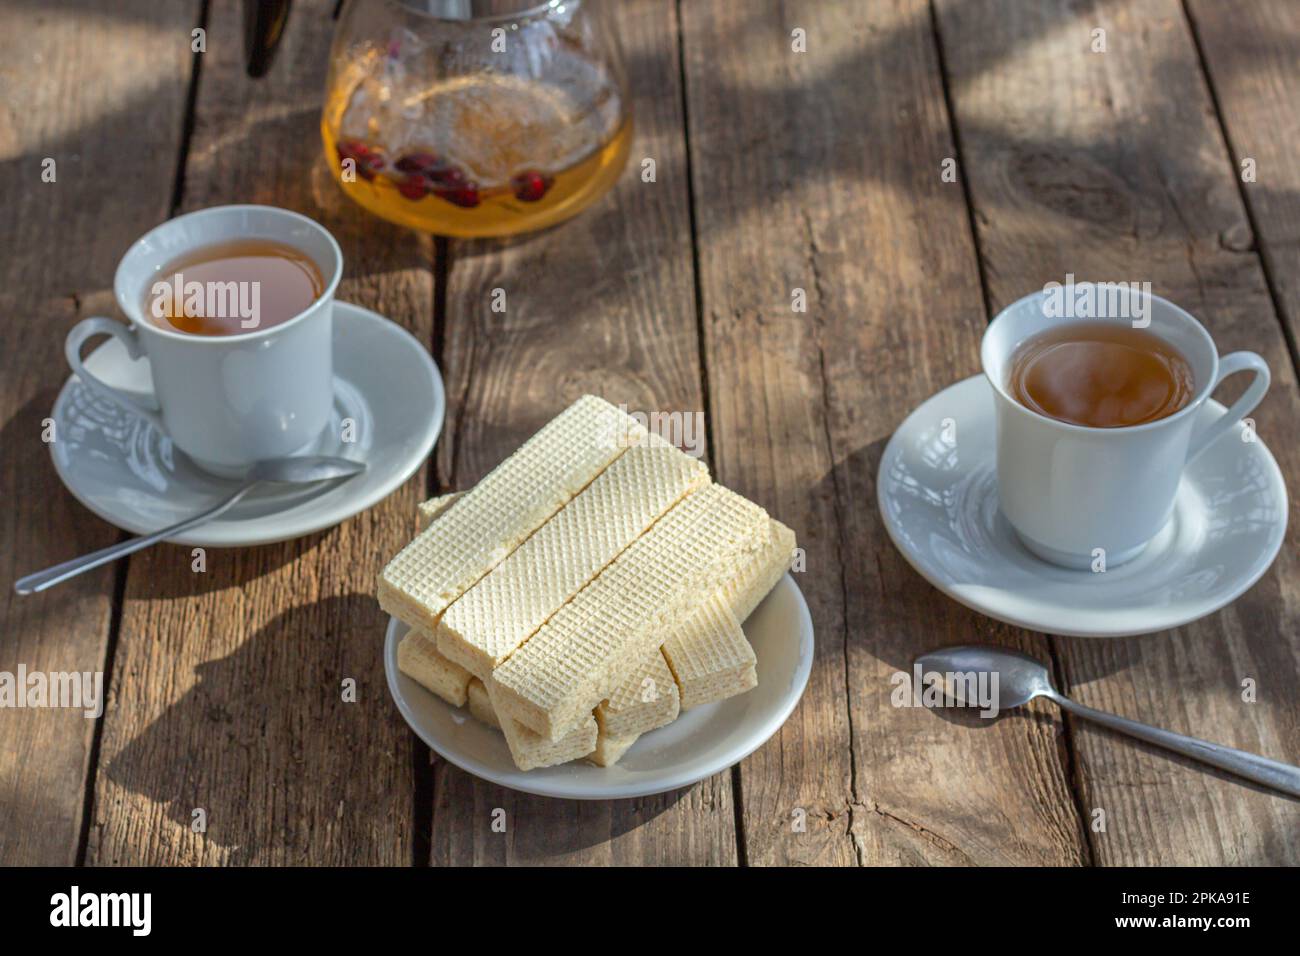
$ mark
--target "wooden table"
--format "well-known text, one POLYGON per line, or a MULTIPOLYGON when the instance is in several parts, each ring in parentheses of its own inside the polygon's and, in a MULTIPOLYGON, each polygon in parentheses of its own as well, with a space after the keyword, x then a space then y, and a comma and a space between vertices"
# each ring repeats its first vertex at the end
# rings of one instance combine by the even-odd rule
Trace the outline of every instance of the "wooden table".
POLYGON ((380 310, 427 342, 446 376, 450 411, 433 460, 389 500, 333 529, 289 544, 209 553, 207 573, 193 573, 188 548, 159 547, 30 599, 4 592, 0 670, 103 670, 112 692, 101 720, 62 710, 0 710, 0 863, 111 864, 1300 864, 1300 805, 1038 708, 988 724, 889 706, 890 676, 922 648, 969 640, 1005 643, 1050 660, 1064 689, 1090 705, 1291 761, 1300 760, 1300 520, 1269 574, 1229 608, 1177 631, 1127 640, 1076 640, 1015 630, 962 608, 926 584, 889 544, 875 505, 875 474, 884 442, 907 413, 932 392, 976 371, 980 330, 999 307, 1053 279, 1144 280, 1206 321, 1224 350, 1251 348, 1267 357, 1275 382, 1254 419, 1298 497, 1300 465, 1296 340, 1300 310, 1300 4, 1211 0, 878 0, 802 2, 621 0, 617 7, 637 103, 632 167, 601 204, 567 225, 514 245, 441 241, 385 225, 348 203, 322 169, 317 126, 335 0, 299 0, 271 75, 245 78, 237 4, 15 0, 0 13, 0 195, 3 199, 0 563, 5 581, 122 537, 75 502, 56 479, 40 429, 66 372, 61 337, 80 316, 115 313, 110 287, 115 262, 133 238, 176 212, 243 200, 292 207, 328 225, 348 257, 341 298, 380 310), (400 719, 385 687, 380 653, 385 620, 372 597, 376 569, 415 531, 415 503, 440 489, 468 487, 544 421, 585 390, 643 409, 705 410, 712 472, 795 527, 808 554, 800 584, 813 610, 818 654, 806 697, 779 734, 736 768, 677 794, 613 803, 553 802, 491 787, 432 757, 400 719), (359 702, 340 701, 345 677, 357 679, 359 702), (506 313, 488 308, 494 288, 508 290, 506 313), (191 55, 193 28, 206 29, 206 53, 191 55), (637 175, 643 157, 656 160, 654 183, 637 175), (43 159, 56 160, 57 182, 42 182, 43 159), (806 31, 807 53, 792 52, 793 30, 806 31), (807 312, 791 311, 794 289, 806 291, 807 312), (493 809, 506 810, 506 833, 492 830, 493 809))

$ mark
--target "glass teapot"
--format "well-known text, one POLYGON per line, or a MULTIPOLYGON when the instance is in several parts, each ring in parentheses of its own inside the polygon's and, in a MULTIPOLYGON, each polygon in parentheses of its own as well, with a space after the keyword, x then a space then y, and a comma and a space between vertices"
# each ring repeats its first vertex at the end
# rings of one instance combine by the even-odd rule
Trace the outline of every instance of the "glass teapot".
MULTIPOLYGON (((605 2, 595 0, 348 0, 340 16, 332 49, 321 127, 327 163, 348 196, 383 218, 425 231, 460 237, 512 235, 554 225, 587 207, 614 184, 626 162, 633 130, 623 60, 605 2)), ((288 14, 288 0, 244 0, 249 72, 264 73, 288 14)))

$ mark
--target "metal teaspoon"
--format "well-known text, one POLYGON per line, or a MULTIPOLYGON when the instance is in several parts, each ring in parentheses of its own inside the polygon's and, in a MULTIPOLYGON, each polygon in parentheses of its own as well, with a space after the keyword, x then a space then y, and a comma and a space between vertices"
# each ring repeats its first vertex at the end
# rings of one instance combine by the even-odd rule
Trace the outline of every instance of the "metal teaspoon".
MULTIPOLYGON (((950 674, 997 673, 998 709, 1010 709, 1021 706, 1037 697, 1047 697, 1067 712, 1125 734, 1216 767, 1270 788, 1295 796, 1300 796, 1300 768, 1225 746, 1168 731, 1082 705, 1059 693, 1053 686, 1047 669, 1037 660, 1021 653, 992 646, 963 645, 943 648, 920 656, 915 661, 924 673, 950 674)), ((962 682, 943 682, 950 697, 962 691, 962 682)))
POLYGON ((82 573, 213 520, 235 505, 255 487, 263 483, 309 484, 334 479, 351 477, 366 470, 366 463, 335 457, 304 456, 265 460, 254 465, 245 482, 239 489, 212 507, 192 517, 146 536, 136 537, 21 578, 15 584, 16 593, 23 595, 37 593, 82 573))

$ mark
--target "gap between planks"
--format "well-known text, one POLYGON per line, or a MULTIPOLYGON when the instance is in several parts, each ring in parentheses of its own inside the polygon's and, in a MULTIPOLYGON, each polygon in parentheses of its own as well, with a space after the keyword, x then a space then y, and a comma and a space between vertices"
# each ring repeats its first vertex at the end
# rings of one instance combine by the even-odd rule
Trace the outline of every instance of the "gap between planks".
MULTIPOLYGON (((685 184, 690 235, 691 264, 700 385, 702 408, 710 409, 709 356, 704 322, 703 293, 700 272, 699 239, 694 182, 694 164, 690 130, 689 93, 684 34, 682 27, 682 0, 674 0, 675 42, 678 58, 679 88, 682 128, 685 184)), ((732 790, 737 865, 741 868, 749 867, 744 821, 744 795, 742 761, 729 768, 732 790)), ((714 457, 712 433, 705 427, 705 458, 712 464, 714 457)))
POLYGON ((1287 311, 1285 299, 1281 294, 1269 258, 1263 255, 1264 234, 1260 227, 1253 204, 1247 193, 1244 182, 1237 172, 1236 163, 1240 162, 1241 152, 1234 141, 1226 121, 1220 96, 1207 58, 1198 23, 1186 0, 1181 0, 1180 6, 1187 22, 1197 60, 1214 112, 1214 116, 1227 151, 1230 164, 1230 174, 1236 184, 1244 214, 1251 229, 1253 242, 1252 251, 1258 261, 1294 370, 1300 380, 1300 349, 1286 319, 1287 311))
MULTIPOLYGON (((187 88, 185 110, 177 150, 177 158, 168 210, 168 219, 177 215, 184 193, 185 172, 195 124, 198 88, 202 67, 202 54, 196 50, 191 57, 191 67, 187 88)), ((103 733, 106 717, 106 711, 96 719, 84 782, 82 813, 74 864, 79 867, 85 865, 93 816, 103 733)), ((126 556, 116 562, 113 579, 113 593, 103 666, 104 688, 111 686, 125 603, 130 557, 126 556)), ((206 30, 209 20, 209 0, 200 0, 196 29, 206 30)), ((120 530, 117 541, 121 543, 132 535, 120 530)))
MULTIPOLYGON (((974 250, 986 321, 990 323, 993 317, 992 300, 985 261, 976 226, 974 205, 961 133, 957 121, 950 74, 945 53, 938 13, 933 0, 928 1, 931 36, 939 70, 946 116, 965 204, 971 245, 974 250)), ((1087 827, 1082 784, 1078 774, 1074 721, 1062 711, 1059 716, 1062 723, 1062 745, 1058 750, 1061 756, 1062 768, 1083 838, 1081 843, 1086 866, 1096 866, 1095 850, 1087 827)), ((1060 658, 1060 649, 1055 636, 1045 635, 1053 681, 1062 693, 1069 694, 1060 658)))
MULTIPOLYGON (((413 730, 408 728, 412 741, 413 776, 412 866, 425 869, 431 866, 436 794, 436 776, 433 765, 434 754, 413 730)), ((445 331, 447 316, 447 279, 450 269, 450 242, 444 237, 434 237, 432 250, 433 298, 433 318, 430 343, 431 353, 440 370, 445 369, 444 351, 446 338, 445 331)), ((435 452, 431 452, 426 482, 426 499, 451 490, 441 487, 433 461, 435 452)), ((442 438, 448 430, 445 417, 444 422, 442 438)))

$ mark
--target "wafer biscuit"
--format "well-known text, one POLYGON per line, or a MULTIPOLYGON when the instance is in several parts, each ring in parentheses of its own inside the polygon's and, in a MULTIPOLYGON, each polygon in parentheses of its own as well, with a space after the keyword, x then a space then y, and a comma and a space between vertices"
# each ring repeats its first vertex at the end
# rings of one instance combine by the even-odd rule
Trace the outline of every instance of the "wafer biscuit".
POLYGON ((717 594, 673 631, 663 645, 662 653, 679 688, 681 709, 685 710, 742 693, 756 685, 756 658, 726 600, 717 594))
POLYGON ((488 685, 499 717, 507 714, 550 740, 558 740, 588 718, 592 709, 626 679, 666 638, 671 622, 685 620, 706 598, 710 597, 769 541, 769 519, 763 509, 719 485, 709 485, 687 496, 627 549, 533 635, 529 641, 492 672, 488 685))
MULTIPOLYGON (((588 757, 594 763, 600 766, 612 766, 641 735, 640 733, 631 733, 616 737, 609 735, 601 726, 597 718, 598 734, 595 750, 588 757)), ((484 684, 478 678, 470 677, 467 694, 467 704, 470 714, 479 721, 500 731, 502 726, 494 710, 484 684)), ((670 673, 666 677, 675 694, 675 687, 670 673)), ((673 715, 674 719, 677 712, 674 707, 673 715)), ((671 718, 662 723, 671 722, 671 718)))
MULTIPOLYGON (((795 532, 774 518, 772 522, 772 539, 754 564, 746 567, 738 577, 724 586, 723 594, 737 620, 743 623, 789 568, 797 543, 795 532)), ((433 498, 418 505, 424 528, 464 493, 455 492, 433 498)))
POLYGON ((461 497, 461 493, 455 492, 435 497, 419 504, 418 508, 419 518, 419 526, 421 531, 427 529, 431 523, 451 506, 457 500, 461 497))
POLYGON ((693 617, 672 632, 662 649, 679 687, 682 711, 743 693, 757 685, 756 658, 740 625, 773 587, 789 566, 796 543, 794 532, 778 521, 770 519, 771 537, 768 544, 720 590, 718 600, 710 602, 693 617))
MULTIPOLYGON (((484 684, 477 678, 471 678, 468 690, 468 708, 472 716, 482 723, 501 731, 502 726, 495 713, 484 684)), ((607 738, 599 729, 595 748, 587 758, 599 766, 612 766, 640 735, 634 735, 622 738, 607 738)))
POLYGON ((796 536, 792 530, 777 520, 771 518, 771 538, 767 547, 731 581, 724 585, 721 594, 730 607, 735 618, 740 623, 744 622, 790 567, 796 545, 796 536))
POLYGON ((398 645, 397 660, 399 671, 455 706, 462 706, 466 703, 468 686, 471 679, 470 673, 438 652, 432 638, 415 630, 410 630, 398 645))
MULTIPOLYGON (((680 673, 672 675, 682 687, 680 709, 685 710, 724 699, 752 688, 756 683, 755 659, 746 639, 730 621, 714 616, 714 627, 684 626, 674 629, 663 650, 665 658, 676 657, 680 673)), ((794 531, 772 518, 772 538, 767 547, 732 580, 723 586, 721 593, 737 622, 743 622, 787 570, 797 542, 794 531)), ((428 520, 445 510, 460 494, 455 492, 420 504, 421 515, 428 520)), ((626 686, 629 694, 636 681, 629 681, 626 686)))
POLYGON ((594 753, 598 738, 598 728, 594 716, 588 713, 585 721, 577 721, 575 727, 557 740, 551 740, 533 731, 502 711, 496 690, 488 683, 485 688, 516 766, 523 771, 565 763, 594 753))
POLYGON ((648 433, 634 419, 599 398, 585 395, 534 435, 393 558, 380 574, 378 598, 384 610, 411 626, 433 630, 445 608, 490 571, 630 446, 644 441, 648 433))
POLYGON ((597 707, 595 713, 602 736, 620 737, 635 736, 666 725, 677 718, 680 708, 678 686, 660 650, 656 649, 649 659, 645 661, 597 707))
POLYGON ((619 737, 611 737, 602 731, 598 735, 595 750, 586 758, 596 766, 607 767, 614 765, 639 738, 641 734, 631 734, 619 737))
POLYGON ((477 678, 471 677, 468 685, 467 694, 468 709, 473 717, 485 724, 500 730, 501 725, 493 709, 484 684, 477 678))
POLYGON ((537 629, 687 493, 709 481, 706 466, 652 433, 644 444, 626 451, 511 554, 445 610, 434 633, 440 652, 482 679, 530 638, 537 629))

